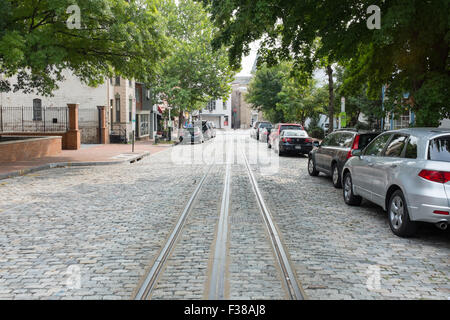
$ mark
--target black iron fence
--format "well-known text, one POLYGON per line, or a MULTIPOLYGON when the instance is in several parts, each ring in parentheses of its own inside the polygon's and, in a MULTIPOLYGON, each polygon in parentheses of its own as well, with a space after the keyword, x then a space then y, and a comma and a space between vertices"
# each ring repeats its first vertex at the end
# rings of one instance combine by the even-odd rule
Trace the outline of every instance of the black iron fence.
POLYGON ((81 108, 78 110, 79 128, 81 132, 81 143, 86 144, 94 144, 99 143, 99 130, 100 118, 99 110, 95 107, 91 107, 89 108, 81 108))
POLYGON ((69 123, 69 112, 67 107, 12 107, 0 106, 0 131, 5 133, 10 132, 64 132, 68 131, 69 123))

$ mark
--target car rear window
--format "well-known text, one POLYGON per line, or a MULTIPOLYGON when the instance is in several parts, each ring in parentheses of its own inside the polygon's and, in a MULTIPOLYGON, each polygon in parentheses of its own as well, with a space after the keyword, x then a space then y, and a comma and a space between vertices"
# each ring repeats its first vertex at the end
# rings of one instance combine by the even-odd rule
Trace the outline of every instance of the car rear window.
POLYGON ((272 126, 272 124, 268 123, 260 123, 259 126, 261 128, 271 128, 272 126))
POLYGON ((294 136, 303 137, 307 137, 307 135, 305 131, 303 130, 284 130, 283 133, 284 136, 294 136))
POLYGON ((341 133, 338 135, 338 139, 336 142, 337 146, 344 148, 351 148, 354 136, 354 134, 352 133, 341 133))
POLYGON ((450 162, 450 135, 446 136, 444 136, 438 137, 433 139, 429 142, 428 157, 429 160, 450 162))
POLYGON ((303 130, 301 126, 289 125, 283 125, 280 127, 280 131, 287 130, 303 130))

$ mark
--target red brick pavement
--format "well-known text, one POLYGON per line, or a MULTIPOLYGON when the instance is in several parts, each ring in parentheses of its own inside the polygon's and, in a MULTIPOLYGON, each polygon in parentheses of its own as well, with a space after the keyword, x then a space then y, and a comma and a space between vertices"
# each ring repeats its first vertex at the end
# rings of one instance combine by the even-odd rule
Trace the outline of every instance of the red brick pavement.
POLYGON ((82 148, 78 150, 63 150, 59 155, 39 158, 27 161, 5 162, 0 162, 0 177, 4 177, 10 174, 21 172, 26 172, 35 168, 42 167, 49 164, 66 163, 108 163, 115 162, 119 163, 124 160, 116 157, 125 154, 132 156, 133 155, 139 156, 157 153, 171 147, 170 145, 164 144, 153 145, 153 141, 136 142, 134 153, 132 153, 132 146, 127 144, 86 145, 82 145, 82 148))

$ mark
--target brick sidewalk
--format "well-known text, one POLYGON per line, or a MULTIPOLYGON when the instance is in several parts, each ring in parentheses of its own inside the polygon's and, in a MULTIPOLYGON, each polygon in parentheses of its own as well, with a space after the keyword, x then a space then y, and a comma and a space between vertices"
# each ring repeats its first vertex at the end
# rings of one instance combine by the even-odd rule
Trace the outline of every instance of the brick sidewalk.
POLYGON ((164 144, 153 145, 153 141, 136 142, 134 153, 132 151, 132 146, 127 144, 86 145, 82 145, 82 148, 78 150, 63 150, 59 155, 39 158, 27 161, 5 162, 0 162, 0 179, 21 175, 32 172, 57 166, 70 165, 96 165, 121 163, 127 161, 132 161, 139 158, 165 150, 172 146, 164 144))

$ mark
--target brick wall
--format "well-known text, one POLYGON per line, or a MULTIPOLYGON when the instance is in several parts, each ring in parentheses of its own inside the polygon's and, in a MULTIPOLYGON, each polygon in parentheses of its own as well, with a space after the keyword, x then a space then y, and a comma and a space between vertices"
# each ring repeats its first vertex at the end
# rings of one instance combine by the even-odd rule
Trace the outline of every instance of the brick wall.
POLYGON ((55 155, 61 153, 62 147, 62 137, 48 137, 40 138, 30 139, 18 141, 0 142, 0 162, 26 161, 31 159, 38 158, 55 155))

